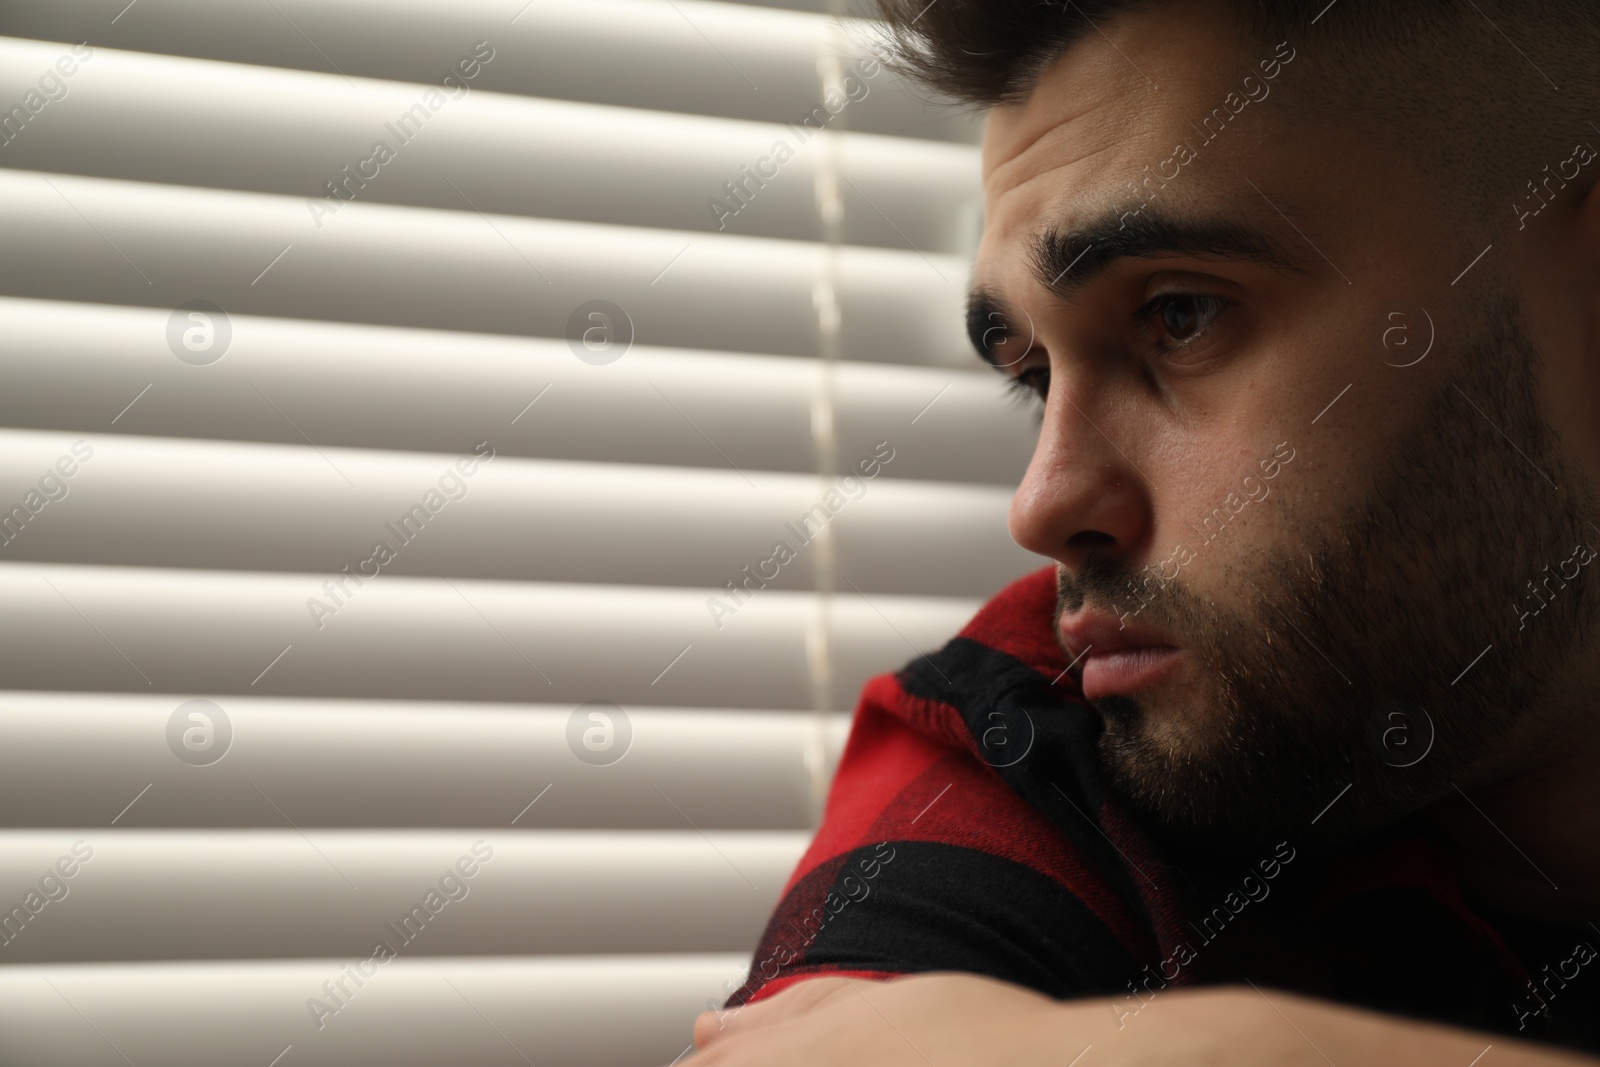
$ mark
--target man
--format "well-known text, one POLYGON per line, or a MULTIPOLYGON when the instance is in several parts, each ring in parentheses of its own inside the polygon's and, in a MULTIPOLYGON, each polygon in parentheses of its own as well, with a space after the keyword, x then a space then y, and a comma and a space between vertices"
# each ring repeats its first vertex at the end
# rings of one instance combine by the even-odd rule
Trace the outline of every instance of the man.
POLYGON ((821 827, 729 1008, 698 1020, 696 1064, 1477 1064, 1595 1063, 1600 1051, 1600 599, 1593 574, 1600 511, 1600 10, 1579 0, 1097 0, 881 0, 905 67, 943 92, 990 109, 982 148, 987 227, 975 268, 969 324, 981 356, 1040 401, 1040 443, 1011 509, 1015 540, 1057 563, 998 596, 946 649, 867 686, 821 827))

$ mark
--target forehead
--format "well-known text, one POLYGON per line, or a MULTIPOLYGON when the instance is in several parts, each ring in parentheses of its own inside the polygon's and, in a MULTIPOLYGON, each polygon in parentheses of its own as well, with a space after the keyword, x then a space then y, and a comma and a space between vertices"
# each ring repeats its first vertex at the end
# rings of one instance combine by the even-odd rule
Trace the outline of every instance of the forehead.
POLYGON ((1140 204, 1136 184, 1164 167, 1170 177, 1175 147, 1181 143, 1195 148, 1197 157, 1161 195, 1172 203, 1216 202, 1210 191, 1230 184, 1218 180, 1226 166, 1222 157, 1257 151, 1265 125, 1253 116, 1249 131, 1224 129, 1217 141, 1236 138, 1224 153, 1206 147, 1203 123, 1215 106, 1232 119, 1224 103, 1229 93, 1239 93, 1246 74, 1262 82, 1256 60, 1271 58, 1271 49, 1243 42, 1227 4, 1207 2, 1164 3, 1099 22, 1046 68, 1025 101, 989 111, 982 152, 986 226, 980 264, 1001 246, 1014 247, 1047 220, 1072 221, 1126 201, 1129 210, 1140 204))

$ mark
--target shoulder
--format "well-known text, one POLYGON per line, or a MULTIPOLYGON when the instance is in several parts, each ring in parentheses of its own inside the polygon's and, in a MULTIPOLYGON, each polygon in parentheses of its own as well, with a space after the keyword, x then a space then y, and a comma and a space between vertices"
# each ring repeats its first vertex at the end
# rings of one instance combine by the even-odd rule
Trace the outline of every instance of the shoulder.
POLYGON ((786 886, 741 1001, 772 979, 845 970, 863 975, 953 969, 998 977, 1060 996, 1116 987, 1155 946, 1140 895, 1129 883, 1118 848, 1099 826, 1105 806, 1094 786, 1079 779, 1091 773, 1097 721, 1072 688, 1051 685, 1066 665, 1053 633, 1056 582, 1051 568, 1017 580, 985 605, 943 648, 916 658, 899 672, 877 676, 863 690, 817 834, 786 886))
POLYGON ((955 637, 957 641, 974 643, 1011 657, 1053 678, 1066 665, 1062 648, 1055 635, 1055 616, 1057 601, 1057 571, 1051 564, 1017 579, 987 602, 955 637))

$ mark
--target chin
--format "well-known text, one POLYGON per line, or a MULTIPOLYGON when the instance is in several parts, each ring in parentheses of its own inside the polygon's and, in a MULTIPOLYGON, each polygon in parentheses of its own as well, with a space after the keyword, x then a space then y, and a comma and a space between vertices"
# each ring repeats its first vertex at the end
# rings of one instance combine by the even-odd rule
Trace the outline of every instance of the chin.
POLYGON ((1353 840, 1385 826, 1436 797, 1449 784, 1435 779, 1443 769, 1438 763, 1425 773, 1401 777, 1385 766, 1376 774, 1360 736, 1335 728, 1312 732, 1283 719, 1246 718, 1240 711, 1198 708, 1151 710, 1148 701, 1114 695, 1092 703, 1105 724, 1097 745, 1108 785, 1149 829, 1209 848, 1243 850, 1284 839, 1335 844, 1353 840))

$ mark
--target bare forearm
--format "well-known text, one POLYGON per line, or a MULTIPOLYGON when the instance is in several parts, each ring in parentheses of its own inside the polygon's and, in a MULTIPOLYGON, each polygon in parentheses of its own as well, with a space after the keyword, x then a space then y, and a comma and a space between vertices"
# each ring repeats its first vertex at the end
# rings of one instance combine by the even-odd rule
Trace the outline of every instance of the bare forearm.
MULTIPOLYGON (((1371 1011, 1247 984, 1170 993, 1134 1019, 1118 1020, 1103 1030, 1101 1047, 1137 1046, 1141 1054, 1156 1053, 1156 1058, 1131 1062, 1211 1065, 1264 1064, 1360 1064, 1364 1067, 1416 1067, 1422 1065, 1455 1064, 1462 1067, 1482 1061, 1483 1067, 1597 1067, 1599 1059, 1527 1041, 1371 1011), (1151 1033, 1120 1041, 1120 1035, 1141 1026, 1150 1026, 1151 1033)), ((1086 1033, 1084 1007, 1101 1001, 1063 1002, 1058 1022, 1059 1040, 1065 1047, 1086 1033)))
POLYGON ((881 1067, 925 1067, 926 1050, 938 1049, 940 1067, 1059 1067, 1092 1048, 1099 1067, 1407 1067, 1598 1067, 1600 1060, 1524 1041, 1364 1010, 1267 988, 1232 986, 1165 992, 1131 1018, 1107 998, 1055 1001, 1020 987, 972 975, 947 973, 922 975, 883 982, 826 977, 804 981, 761 1003, 722 1016, 703 1014, 695 1030, 700 1053, 689 1062, 724 1067, 816 1067, 820 1065, 872 1063, 881 1067))

